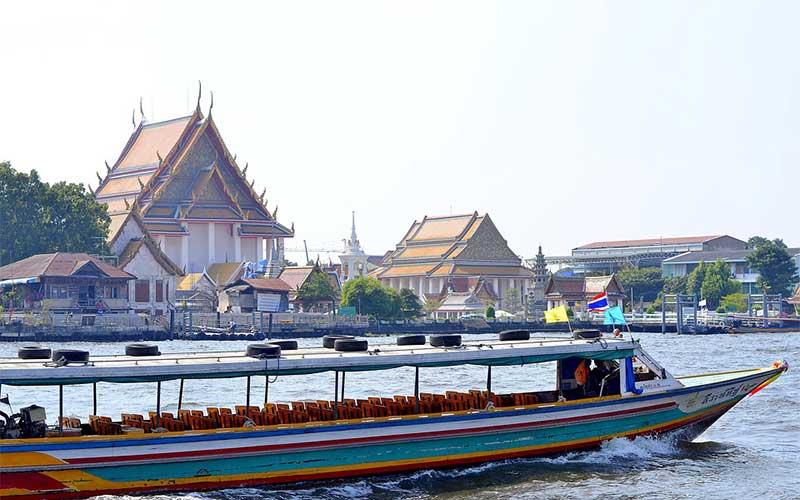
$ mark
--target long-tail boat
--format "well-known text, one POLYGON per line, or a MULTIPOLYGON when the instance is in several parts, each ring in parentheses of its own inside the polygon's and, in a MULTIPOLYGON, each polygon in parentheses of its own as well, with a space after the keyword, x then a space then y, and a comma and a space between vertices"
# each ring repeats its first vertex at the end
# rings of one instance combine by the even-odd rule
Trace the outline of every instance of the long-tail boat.
POLYGON ((0 414, 0 498, 82 498, 102 494, 211 489, 392 473, 589 449, 613 438, 673 435, 691 441, 745 397, 777 379, 788 367, 784 361, 760 368, 676 377, 651 358, 637 341, 617 338, 532 338, 520 331, 499 340, 461 343, 459 336, 405 338, 401 345, 367 345, 366 341, 341 339, 325 344, 334 348, 296 348, 296 343, 251 345, 247 351, 156 355, 146 346, 127 355, 88 357, 85 352, 29 350, 23 359, 0 359, 0 386, 59 386, 79 384, 152 382, 157 394, 156 409, 148 415, 124 414, 120 420, 94 415, 87 424, 65 416, 61 396, 57 426, 47 425, 45 409, 32 404, 15 415, 0 414), (182 409, 175 415, 161 410, 161 381, 188 379, 247 378, 247 402, 235 408, 182 409), (331 371, 336 373, 332 401, 269 402, 251 405, 249 383, 252 377, 292 377, 331 371), (363 399, 347 399, 344 386, 345 374, 413 366, 417 377, 408 395, 377 395, 363 399), (522 371, 544 362, 556 362, 556 383, 552 390, 501 394, 491 391, 492 367, 513 366, 522 371), (440 370, 443 377, 455 365, 479 365, 486 368, 486 388, 435 394, 419 392, 419 370, 440 370))

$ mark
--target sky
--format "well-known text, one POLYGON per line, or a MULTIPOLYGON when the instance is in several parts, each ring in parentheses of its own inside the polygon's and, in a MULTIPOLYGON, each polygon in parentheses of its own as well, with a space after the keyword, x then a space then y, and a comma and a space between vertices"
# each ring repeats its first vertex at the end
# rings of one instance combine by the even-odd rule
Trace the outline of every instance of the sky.
POLYGON ((531 258, 540 243, 546 255, 565 255, 575 246, 599 240, 715 234, 780 236, 791 245, 800 245, 797 198, 800 193, 800 57, 799 3, 774 1, 554 2, 380 1, 356 2, 3 2, 0 6, 0 157, 20 170, 36 169, 46 181, 83 182, 97 188, 96 172, 105 172, 104 161, 113 164, 131 133, 131 113, 142 97, 146 118, 154 122, 186 114, 195 106, 199 79, 203 85, 202 108, 206 112, 214 92, 213 116, 228 146, 256 181, 256 193, 266 187, 269 210, 279 206, 278 220, 297 229, 289 249, 336 250, 349 235, 351 210, 356 212, 358 235, 367 253, 380 254, 394 247, 413 221, 432 214, 489 213, 515 253, 531 258))

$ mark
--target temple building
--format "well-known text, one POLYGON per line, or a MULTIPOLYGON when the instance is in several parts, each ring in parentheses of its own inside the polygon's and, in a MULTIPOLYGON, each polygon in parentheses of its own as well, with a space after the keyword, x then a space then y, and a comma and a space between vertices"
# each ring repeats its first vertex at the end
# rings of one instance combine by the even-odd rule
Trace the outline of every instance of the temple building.
MULTIPOLYGON (((385 285, 396 289, 409 288, 427 302, 445 302, 449 293, 470 293, 482 296, 486 302, 502 308, 524 300, 534 274, 522 265, 521 259, 512 251, 488 215, 480 215, 476 212, 471 214, 441 217, 425 217, 420 221, 415 221, 392 252, 386 255, 381 267, 370 273, 385 285)), ((464 314, 469 312, 465 307, 464 314)))
POLYGON ((150 291, 159 296, 155 282, 160 280, 171 302, 175 288, 175 273, 200 273, 219 263, 262 262, 283 262, 283 256, 273 254, 283 248, 282 239, 294 236, 294 230, 277 222, 277 206, 271 214, 267 209, 263 191, 259 196, 254 190, 254 181, 247 178, 247 165, 240 170, 235 156, 230 154, 209 112, 206 118, 198 106, 191 115, 150 124, 143 116, 113 166, 106 165, 107 171, 95 193, 96 198, 107 205, 111 221, 108 239, 110 248, 117 255, 133 255, 128 264, 138 278, 150 281, 150 291), (164 285, 163 274, 172 274, 171 289, 164 285), (146 240, 156 244, 142 245, 146 240), (135 253, 130 246, 138 247, 135 253))
POLYGON ((361 276, 368 274, 370 265, 368 261, 369 256, 364 251, 361 246, 356 233, 355 220, 355 211, 352 214, 352 225, 350 239, 343 239, 343 251, 339 256, 341 266, 338 272, 342 283, 361 276))

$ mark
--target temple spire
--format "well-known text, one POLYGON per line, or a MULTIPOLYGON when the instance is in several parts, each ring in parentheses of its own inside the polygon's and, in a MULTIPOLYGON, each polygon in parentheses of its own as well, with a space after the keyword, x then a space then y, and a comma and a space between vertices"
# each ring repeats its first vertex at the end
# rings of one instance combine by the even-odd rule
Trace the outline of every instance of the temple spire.
POLYGON ((353 246, 359 246, 358 244, 358 240, 356 232, 355 221, 355 211, 352 211, 352 219, 351 236, 350 245, 353 246))

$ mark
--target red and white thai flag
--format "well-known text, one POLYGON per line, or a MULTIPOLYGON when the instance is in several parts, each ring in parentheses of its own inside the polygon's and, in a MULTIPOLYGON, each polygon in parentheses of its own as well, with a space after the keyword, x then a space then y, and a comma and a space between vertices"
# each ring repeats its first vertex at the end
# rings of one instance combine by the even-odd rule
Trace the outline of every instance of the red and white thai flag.
POLYGON ((598 294, 591 298, 588 302, 587 307, 589 311, 606 311, 609 307, 607 293, 603 292, 598 294))

